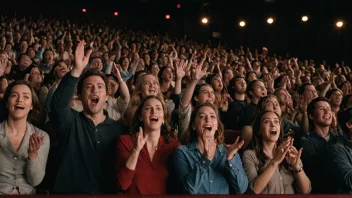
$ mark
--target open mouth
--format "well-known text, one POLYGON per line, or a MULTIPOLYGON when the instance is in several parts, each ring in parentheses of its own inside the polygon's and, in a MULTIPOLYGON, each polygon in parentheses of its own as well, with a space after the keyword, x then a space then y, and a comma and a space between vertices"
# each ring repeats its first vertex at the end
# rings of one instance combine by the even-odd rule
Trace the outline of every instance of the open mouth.
POLYGON ((158 122, 159 119, 156 117, 151 117, 150 120, 152 122, 158 122))
POLYGON ((16 105, 15 108, 17 110, 21 110, 26 109, 24 107, 20 105, 16 105))
POLYGON ((91 100, 92 104, 96 105, 99 101, 99 98, 95 96, 91 98, 91 100))
POLYGON ((273 130, 269 132, 271 133, 269 134, 273 135, 277 135, 277 131, 273 130))
POLYGON ((209 132, 212 130, 212 126, 208 125, 207 125, 202 128, 206 131, 210 131, 209 132))

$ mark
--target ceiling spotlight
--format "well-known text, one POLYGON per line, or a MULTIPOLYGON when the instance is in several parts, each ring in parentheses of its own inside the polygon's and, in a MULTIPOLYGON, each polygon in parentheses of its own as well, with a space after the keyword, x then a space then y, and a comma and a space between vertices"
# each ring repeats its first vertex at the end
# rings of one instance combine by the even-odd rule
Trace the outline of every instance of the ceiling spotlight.
POLYGON ((201 21, 203 24, 207 24, 208 23, 208 19, 204 17, 204 19, 203 17, 201 21))
POLYGON ((120 14, 118 12, 114 12, 114 16, 118 16, 120 14))
POLYGON ((245 21, 240 21, 239 25, 242 27, 244 27, 246 25, 245 21))
POLYGON ((336 24, 337 27, 340 28, 344 25, 343 21, 338 21, 336 24))
POLYGON ((165 19, 170 19, 170 15, 168 14, 166 14, 165 17, 165 19))
POLYGON ((83 14, 84 13, 87 11, 84 7, 82 10, 83 14))
POLYGON ((303 22, 307 22, 308 20, 308 16, 303 16, 302 19, 303 22))
POLYGON ((274 19, 270 17, 270 18, 267 19, 267 23, 270 24, 272 24, 274 21, 274 19))

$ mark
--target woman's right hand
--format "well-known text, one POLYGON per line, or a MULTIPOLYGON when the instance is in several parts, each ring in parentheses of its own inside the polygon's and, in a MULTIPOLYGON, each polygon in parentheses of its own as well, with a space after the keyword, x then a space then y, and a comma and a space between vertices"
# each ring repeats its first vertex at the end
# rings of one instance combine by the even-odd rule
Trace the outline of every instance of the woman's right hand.
POLYGON ((135 151, 140 152, 144 146, 147 140, 148 136, 147 134, 145 135, 143 134, 143 130, 141 126, 139 129, 139 131, 136 135, 136 139, 135 143, 134 148, 135 151))
POLYGON ((273 157, 272 161, 275 165, 279 165, 283 160, 284 158, 285 160, 286 155, 290 148, 292 143, 291 139, 293 138, 289 137, 285 140, 285 141, 281 143, 279 147, 277 148, 273 157))

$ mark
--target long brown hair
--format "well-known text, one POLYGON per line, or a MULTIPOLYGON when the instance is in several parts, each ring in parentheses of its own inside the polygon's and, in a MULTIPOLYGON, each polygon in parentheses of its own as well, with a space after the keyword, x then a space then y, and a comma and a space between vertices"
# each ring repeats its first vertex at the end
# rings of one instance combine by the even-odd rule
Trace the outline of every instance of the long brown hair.
POLYGON ((262 117, 266 114, 270 112, 274 113, 279 118, 280 126, 280 133, 279 138, 276 144, 279 145, 282 140, 283 136, 283 129, 281 126, 281 121, 280 116, 276 113, 272 111, 261 111, 263 112, 259 113, 255 120, 253 124, 253 137, 250 144, 249 145, 249 149, 251 149, 255 151, 256 155, 259 160, 259 168, 260 168, 264 166, 266 161, 270 159, 269 158, 264 152, 263 147, 263 141, 262 134, 260 133, 262 117))
POLYGON ((39 101, 39 100, 33 87, 29 82, 22 80, 18 81, 15 81, 10 84, 7 88, 5 92, 4 96, 1 102, 0 103, 0 122, 2 122, 8 119, 9 113, 8 108, 6 107, 11 93, 13 88, 14 87, 18 85, 25 85, 30 89, 32 98, 32 104, 33 108, 29 113, 27 117, 28 122, 33 123, 39 123, 42 116, 43 108, 39 101))
POLYGON ((164 114, 164 122, 161 126, 160 132, 165 141, 168 142, 171 137, 171 128, 169 125, 169 120, 167 114, 167 108, 165 104, 163 99, 158 96, 150 95, 152 96, 147 96, 141 103, 138 107, 133 117, 132 124, 132 130, 130 131, 130 135, 134 135, 139 132, 139 127, 140 127, 144 128, 143 123, 140 119, 140 118, 145 102, 151 99, 157 99, 162 105, 163 110, 164 114))
POLYGON ((219 115, 218 108, 214 105, 208 102, 201 105, 196 106, 191 115, 189 126, 186 133, 186 138, 185 143, 190 143, 196 141, 198 136, 197 133, 197 131, 192 128, 192 126, 194 123, 197 115, 199 111, 202 107, 209 107, 213 109, 217 117, 218 127, 217 131, 215 133, 215 139, 216 139, 218 144, 220 145, 224 144, 224 126, 221 121, 219 115))

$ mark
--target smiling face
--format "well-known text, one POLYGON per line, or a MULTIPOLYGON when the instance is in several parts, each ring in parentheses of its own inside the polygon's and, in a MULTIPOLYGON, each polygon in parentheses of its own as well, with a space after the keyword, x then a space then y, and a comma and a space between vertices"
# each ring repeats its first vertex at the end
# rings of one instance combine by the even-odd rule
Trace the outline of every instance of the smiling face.
POLYGON ((320 101, 315 104, 315 108, 313 114, 310 114, 309 116, 312 121, 313 121, 315 125, 319 126, 326 127, 330 126, 332 122, 332 114, 331 107, 329 103, 325 101, 320 101))
POLYGON ((273 112, 266 112, 262 117, 260 123, 260 130, 259 132, 262 136, 262 140, 268 142, 277 142, 280 136, 281 128, 280 122, 280 118, 273 112))
POLYGON ((15 85, 12 89, 9 96, 6 107, 8 108, 9 113, 9 117, 10 117, 15 120, 27 119, 30 110, 33 109, 32 100, 32 93, 30 88, 26 85, 15 85))
POLYGON ((150 130, 152 131, 160 129, 164 121, 164 109, 162 104, 158 99, 154 98, 151 98, 146 101, 145 100, 143 107, 140 117, 140 121, 143 122, 144 129, 150 130))
POLYGON ((141 79, 140 80, 140 94, 142 98, 146 98, 147 96, 152 95, 156 96, 160 91, 160 86, 158 80, 155 76, 151 75, 146 75, 141 79))
POLYGON ((119 86, 119 85, 115 80, 113 77, 108 77, 108 95, 113 97, 117 91, 119 86))
POLYGON ((208 85, 205 85, 200 88, 198 96, 194 96, 194 100, 200 105, 205 103, 208 102, 212 104, 214 104, 215 98, 215 93, 213 89, 213 88, 208 85))
POLYGON ((264 110, 268 111, 272 111, 276 113, 277 113, 280 117, 282 113, 281 110, 278 100, 274 97, 269 97, 266 101, 265 107, 264 110))
POLYGON ((195 119, 193 124, 192 122, 192 128, 197 132, 197 136, 202 138, 203 136, 204 135, 208 137, 209 138, 214 138, 216 130, 218 130, 218 119, 216 113, 211 107, 207 106, 202 106, 197 113, 195 119))
POLYGON ((102 112, 108 98, 106 88, 106 86, 104 80, 99 76, 93 75, 86 78, 83 83, 83 89, 80 98, 82 102, 84 109, 84 110, 87 114, 92 115, 97 114, 102 112))

